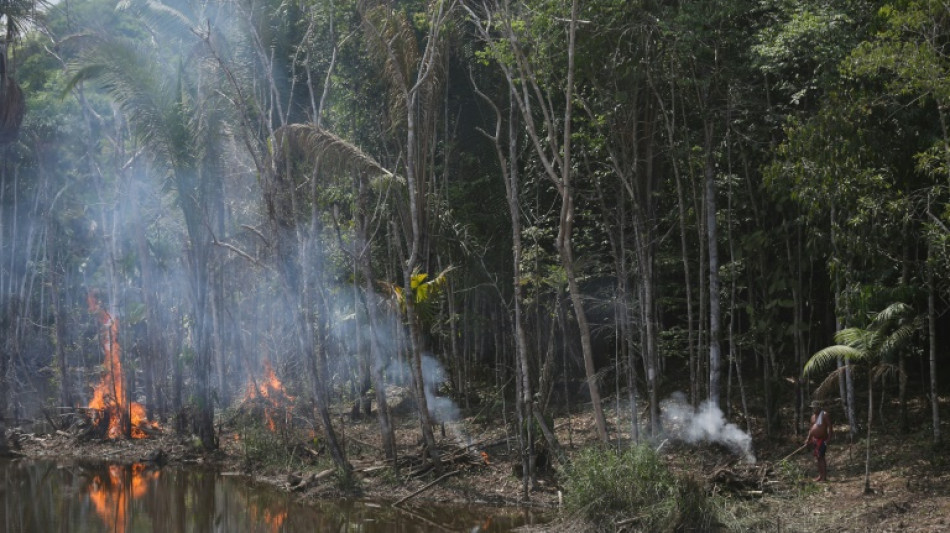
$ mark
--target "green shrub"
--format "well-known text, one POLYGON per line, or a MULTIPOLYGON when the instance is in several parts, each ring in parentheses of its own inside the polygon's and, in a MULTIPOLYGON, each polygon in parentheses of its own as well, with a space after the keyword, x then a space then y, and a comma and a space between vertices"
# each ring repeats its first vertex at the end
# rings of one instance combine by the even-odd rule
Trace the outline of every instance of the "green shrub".
POLYGON ((281 437, 260 424, 249 424, 242 428, 241 435, 241 440, 244 463, 248 466, 255 465, 269 467, 277 467, 286 466, 294 459, 281 437))
POLYGON ((612 449, 590 448, 582 451, 562 474, 562 484, 565 490, 565 506, 569 512, 578 514, 598 525, 619 521, 629 522, 639 529, 650 531, 707 530, 713 520, 711 509, 701 488, 694 480, 677 478, 649 446, 637 446, 621 452, 612 449))

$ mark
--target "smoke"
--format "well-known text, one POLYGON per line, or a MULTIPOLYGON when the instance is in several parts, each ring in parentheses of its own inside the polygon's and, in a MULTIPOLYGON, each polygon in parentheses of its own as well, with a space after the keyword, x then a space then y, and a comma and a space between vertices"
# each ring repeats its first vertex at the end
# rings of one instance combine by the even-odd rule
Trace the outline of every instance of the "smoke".
POLYGON ((755 457, 752 451, 752 437, 732 423, 727 422, 721 410, 709 400, 703 402, 697 410, 687 402, 684 393, 676 392, 670 398, 661 402, 661 413, 663 427, 671 438, 689 443, 704 442, 714 442, 724 445, 742 457, 747 463, 755 463, 755 457))
POLYGON ((437 395, 438 388, 443 383, 447 381, 448 377, 443 367, 433 356, 422 355, 422 369, 425 394, 430 414, 439 423, 453 422, 459 420, 461 411, 454 401, 447 397, 437 395))

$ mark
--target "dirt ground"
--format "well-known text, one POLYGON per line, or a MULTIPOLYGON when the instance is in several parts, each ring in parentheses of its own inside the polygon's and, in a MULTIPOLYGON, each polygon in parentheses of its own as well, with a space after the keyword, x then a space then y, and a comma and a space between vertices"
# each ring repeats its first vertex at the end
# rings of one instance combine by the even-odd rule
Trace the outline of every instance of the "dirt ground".
MULTIPOLYGON (((523 500, 515 435, 505 434, 505 421, 467 419, 438 431, 439 447, 445 461, 440 471, 423 471, 418 426, 411 415, 397 418, 397 439, 400 457, 398 472, 384 464, 375 419, 363 421, 340 420, 340 434, 355 472, 352 482, 342 483, 318 439, 301 431, 277 432, 255 444, 281 448, 280 461, 268 461, 266 453, 255 459, 248 450, 252 439, 246 429, 220 422, 220 450, 211 454, 201 453, 194 438, 181 438, 163 430, 145 440, 79 440, 75 431, 61 430, 46 434, 11 432, 23 455, 40 458, 90 458, 118 462, 159 461, 166 464, 212 464, 223 471, 247 473, 256 480, 295 494, 303 503, 342 496, 392 503, 402 501, 477 504, 517 508, 528 506, 547 510, 556 520, 532 531, 584 531, 585 525, 558 511, 561 496, 555 466, 541 476, 528 501, 523 500)), ((847 426, 837 426, 837 436, 828 451, 829 481, 823 484, 811 481, 815 474, 814 459, 804 449, 783 461, 802 441, 792 437, 773 442, 756 435, 755 446, 756 464, 748 465, 722 447, 664 441, 659 450, 674 470, 700 481, 715 499, 723 531, 758 531, 927 532, 950 531, 950 450, 934 450, 927 430, 905 435, 883 434, 876 428, 871 440, 870 493, 865 492, 865 440, 848 443, 847 426)), ((557 436, 568 456, 597 440, 589 413, 554 419, 557 436)))

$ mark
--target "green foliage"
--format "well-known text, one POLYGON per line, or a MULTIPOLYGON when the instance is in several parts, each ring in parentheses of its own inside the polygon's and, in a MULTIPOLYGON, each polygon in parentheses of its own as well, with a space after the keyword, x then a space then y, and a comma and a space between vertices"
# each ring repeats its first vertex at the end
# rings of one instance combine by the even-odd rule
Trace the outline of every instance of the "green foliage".
POLYGON ((919 327, 915 320, 912 309, 905 304, 898 302, 887 307, 873 316, 870 325, 866 328, 853 327, 844 329, 835 334, 835 340, 838 345, 828 347, 814 354, 805 365, 803 374, 807 375, 828 366, 839 357, 850 363, 874 363, 880 361, 891 361, 898 350, 905 348, 919 327))
POLYGON ((636 525, 646 531, 672 531, 684 526, 702 528, 702 524, 709 525, 713 520, 712 511, 701 488, 694 480, 676 477, 651 447, 640 445, 621 452, 612 449, 590 448, 582 450, 562 474, 566 497, 565 504, 568 512, 577 513, 598 524, 606 525, 617 519, 636 517, 636 525))
MULTIPOLYGON (((431 321, 437 308, 437 299, 448 284, 448 274, 455 268, 450 266, 431 279, 427 273, 416 270, 413 274, 410 281, 416 312, 422 316, 424 321, 431 321)), ((398 284, 385 282, 379 282, 382 287, 389 293, 391 301, 397 305, 404 315, 405 307, 404 288, 398 284)))
POLYGON ((756 37, 757 43, 751 49, 754 64, 764 73, 774 78, 777 89, 789 100, 781 104, 801 105, 806 98, 813 102, 817 100, 813 96, 826 88, 831 76, 837 71, 838 64, 854 44, 855 35, 855 22, 850 14, 836 6, 826 3, 800 2, 789 2, 780 8, 775 15, 776 20, 764 26, 756 37))

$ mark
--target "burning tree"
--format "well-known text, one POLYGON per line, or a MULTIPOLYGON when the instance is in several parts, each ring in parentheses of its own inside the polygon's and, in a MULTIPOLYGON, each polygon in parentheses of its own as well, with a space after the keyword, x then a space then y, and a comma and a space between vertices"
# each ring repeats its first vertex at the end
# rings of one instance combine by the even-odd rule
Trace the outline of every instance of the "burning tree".
POLYGON ((284 389, 283 385, 277 376, 269 360, 265 359, 263 363, 264 371, 264 378, 258 381, 251 376, 243 402, 243 406, 261 407, 268 427, 272 432, 276 432, 278 428, 278 417, 282 414, 281 426, 285 427, 289 424, 294 397, 290 396, 284 389))
POLYGON ((144 407, 140 404, 131 400, 126 389, 121 360, 121 349, 118 339, 118 321, 101 306, 95 294, 91 292, 87 295, 88 310, 96 316, 99 327, 99 337, 104 359, 104 369, 103 376, 95 387, 88 407, 92 410, 93 426, 93 433, 106 436, 111 440, 124 436, 138 439, 147 437, 149 430, 157 429, 157 424, 148 421, 144 407))

